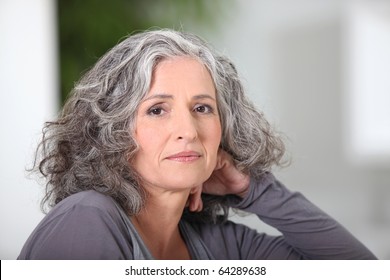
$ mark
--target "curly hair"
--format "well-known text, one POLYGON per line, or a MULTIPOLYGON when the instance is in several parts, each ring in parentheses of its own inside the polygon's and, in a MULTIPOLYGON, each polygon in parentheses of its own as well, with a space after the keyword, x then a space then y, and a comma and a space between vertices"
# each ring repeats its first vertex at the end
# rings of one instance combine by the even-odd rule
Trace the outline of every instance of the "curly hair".
MULTIPOLYGON (((217 100, 222 129, 222 138, 220 147, 232 155, 238 168, 254 177, 259 177, 273 166, 280 164, 284 151, 284 144, 275 133, 263 115, 248 99, 245 95, 243 87, 233 63, 225 56, 218 54, 205 41, 194 35, 167 29, 148 31, 129 36, 106 53, 81 79, 75 86, 57 119, 46 123, 43 130, 42 140, 37 149, 34 166, 46 179, 46 192, 41 204, 43 210, 46 205, 52 207, 68 196, 78 192, 91 189, 110 196, 130 215, 137 214, 142 208, 146 199, 136 173, 129 164, 129 160, 137 153, 138 146, 133 136, 136 115, 138 107, 150 88, 153 72, 157 64, 165 59, 178 56, 185 56, 195 58, 207 68, 214 82, 217 94, 217 100)), ((190 214, 201 217, 206 217, 215 221, 221 210, 227 215, 227 208, 222 197, 204 196, 204 210, 200 213, 190 214)))

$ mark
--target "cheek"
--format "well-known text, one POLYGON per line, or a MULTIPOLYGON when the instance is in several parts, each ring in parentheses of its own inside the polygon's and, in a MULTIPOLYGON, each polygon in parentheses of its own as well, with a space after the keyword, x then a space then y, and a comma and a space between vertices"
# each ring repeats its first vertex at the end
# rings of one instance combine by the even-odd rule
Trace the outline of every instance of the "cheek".
POLYGON ((139 146, 141 151, 147 152, 151 150, 154 150, 155 147, 158 147, 160 140, 162 136, 162 132, 160 128, 157 126, 151 126, 150 124, 146 123, 142 123, 137 126, 141 129, 137 129, 134 134, 135 139, 137 142, 139 146))
POLYGON ((222 130, 221 125, 219 120, 216 122, 214 122, 213 127, 214 128, 210 129, 210 137, 212 141, 214 146, 218 148, 220 144, 222 135, 222 130))
POLYGON ((204 135, 207 139, 207 144, 209 152, 209 153, 212 164, 216 163, 217 159, 217 156, 221 141, 221 137, 222 133, 221 126, 219 120, 211 123, 206 127, 208 128, 204 130, 204 135))
POLYGON ((145 150, 147 151, 149 146, 151 146, 152 145, 151 140, 152 138, 150 137, 151 133, 151 131, 144 129, 140 130, 135 133, 135 139, 137 142, 141 151, 145 150))
POLYGON ((145 168, 145 166, 151 166, 152 162, 158 154, 157 152, 159 145, 158 141, 158 137, 156 137, 156 131, 151 129, 147 129, 143 128, 143 129, 138 130, 134 133, 134 137, 139 147, 136 153, 134 158, 133 163, 135 169, 142 174, 142 172, 145 168))

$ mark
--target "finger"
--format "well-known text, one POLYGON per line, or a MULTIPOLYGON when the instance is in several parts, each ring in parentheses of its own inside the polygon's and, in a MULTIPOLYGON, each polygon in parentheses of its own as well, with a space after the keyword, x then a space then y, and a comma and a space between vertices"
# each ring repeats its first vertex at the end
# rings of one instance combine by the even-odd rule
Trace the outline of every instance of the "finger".
POLYGON ((223 164, 224 152, 224 150, 220 149, 218 150, 217 159, 216 165, 214 169, 214 170, 218 170, 222 168, 223 164))
POLYGON ((216 166, 214 170, 218 170, 221 169, 231 162, 232 162, 232 158, 230 154, 224 150, 223 149, 219 149, 218 151, 217 160, 216 166))
POLYGON ((198 212, 202 210, 203 206, 203 203, 200 196, 197 196, 193 197, 193 198, 190 203, 190 211, 194 212, 198 212))
POLYGON ((201 199, 195 199, 197 200, 192 200, 192 201, 189 208, 191 212, 200 212, 203 208, 203 203, 201 199))
POLYGON ((201 197, 202 189, 201 185, 200 187, 197 187, 191 190, 191 193, 189 197, 189 210, 195 212, 195 211, 198 212, 202 210, 203 208, 203 203, 201 197))

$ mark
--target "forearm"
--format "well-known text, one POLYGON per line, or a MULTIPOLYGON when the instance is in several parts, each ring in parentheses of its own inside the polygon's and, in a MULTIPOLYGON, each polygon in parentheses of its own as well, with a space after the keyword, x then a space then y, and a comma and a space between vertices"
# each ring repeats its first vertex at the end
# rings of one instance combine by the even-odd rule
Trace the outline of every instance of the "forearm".
POLYGON ((256 214, 261 220, 280 231, 283 235, 286 242, 290 245, 305 258, 314 259, 370 259, 376 257, 343 227, 331 217, 314 205, 299 193, 289 191, 270 174, 266 174, 261 180, 256 181, 252 179, 250 185, 250 191, 245 199, 232 201, 232 206, 239 209, 256 214))

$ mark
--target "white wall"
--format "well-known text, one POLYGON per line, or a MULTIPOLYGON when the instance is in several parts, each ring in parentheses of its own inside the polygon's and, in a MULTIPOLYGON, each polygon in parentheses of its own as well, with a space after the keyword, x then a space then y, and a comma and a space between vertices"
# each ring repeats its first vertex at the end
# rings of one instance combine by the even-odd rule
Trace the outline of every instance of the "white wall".
POLYGON ((0 226, 0 259, 15 259, 28 236, 43 216, 39 209, 39 201, 43 189, 33 180, 27 179, 25 170, 31 162, 32 152, 37 142, 44 121, 54 114, 57 106, 57 77, 55 32, 56 34, 55 7, 55 1, 49 0, 0 0, 0 91, 1 99, 0 122, 0 226))
POLYGON ((347 94, 348 101, 346 124, 348 151, 350 157, 353 162, 364 165, 385 165, 390 166, 390 78, 390 5, 389 1, 361 2, 350 8, 346 17, 348 37, 345 47, 347 94))

